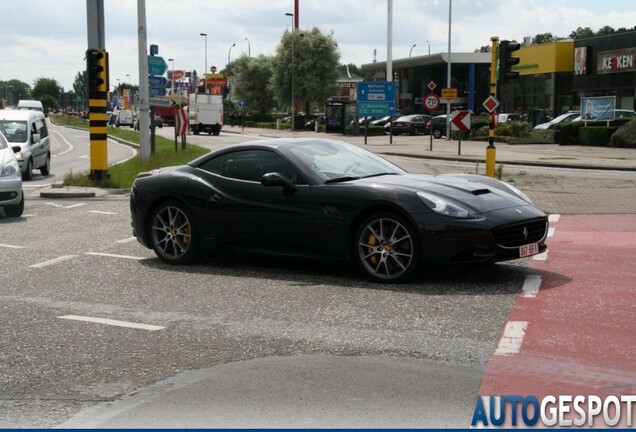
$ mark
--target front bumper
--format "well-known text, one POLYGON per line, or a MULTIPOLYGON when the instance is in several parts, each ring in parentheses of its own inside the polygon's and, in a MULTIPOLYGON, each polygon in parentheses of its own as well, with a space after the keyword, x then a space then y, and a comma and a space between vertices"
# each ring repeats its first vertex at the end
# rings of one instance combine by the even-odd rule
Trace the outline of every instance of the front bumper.
POLYGON ((0 206, 4 206, 15 205, 19 204, 22 198, 22 181, 20 176, 0 177, 0 206))

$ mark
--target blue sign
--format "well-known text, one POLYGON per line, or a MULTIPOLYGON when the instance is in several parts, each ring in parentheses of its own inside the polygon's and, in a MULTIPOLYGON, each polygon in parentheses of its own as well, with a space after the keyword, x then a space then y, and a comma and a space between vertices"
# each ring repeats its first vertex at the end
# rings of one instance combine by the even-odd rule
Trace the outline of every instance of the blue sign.
POLYGON ((615 96, 607 96, 605 97, 593 97, 581 98, 581 120, 603 120, 608 121, 614 119, 615 101, 615 96))
POLYGON ((155 75, 159 76, 164 75, 168 68, 168 66, 163 57, 159 56, 147 56, 148 62, 148 75, 155 75))
POLYGON ((164 96, 165 94, 165 88, 163 87, 149 87, 149 96, 151 97, 160 96, 164 96))
POLYGON ((377 116, 395 115, 395 82, 358 82, 357 90, 358 114, 360 116, 372 115, 377 116))
POLYGON ((167 79, 165 77, 159 76, 154 76, 150 75, 149 74, 148 79, 149 86, 154 87, 166 87, 167 83, 167 79))

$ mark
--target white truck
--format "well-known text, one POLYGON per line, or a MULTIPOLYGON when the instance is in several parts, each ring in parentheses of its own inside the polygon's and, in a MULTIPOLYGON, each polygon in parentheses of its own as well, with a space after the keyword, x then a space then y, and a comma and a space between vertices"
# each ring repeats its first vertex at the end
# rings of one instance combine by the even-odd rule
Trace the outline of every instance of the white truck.
POLYGON ((209 135, 214 134, 215 136, 219 135, 223 124, 223 103, 221 95, 203 94, 194 93, 189 95, 189 104, 188 108, 189 116, 190 129, 195 136, 202 132, 207 132, 209 135))

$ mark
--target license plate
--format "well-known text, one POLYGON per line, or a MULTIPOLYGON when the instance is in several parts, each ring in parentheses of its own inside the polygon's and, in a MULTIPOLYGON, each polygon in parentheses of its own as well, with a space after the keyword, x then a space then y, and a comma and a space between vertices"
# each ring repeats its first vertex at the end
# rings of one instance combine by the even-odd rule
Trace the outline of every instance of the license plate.
POLYGON ((539 252, 539 248, 538 243, 533 243, 525 245, 524 245, 519 248, 520 257, 522 258, 525 257, 538 254, 539 252))

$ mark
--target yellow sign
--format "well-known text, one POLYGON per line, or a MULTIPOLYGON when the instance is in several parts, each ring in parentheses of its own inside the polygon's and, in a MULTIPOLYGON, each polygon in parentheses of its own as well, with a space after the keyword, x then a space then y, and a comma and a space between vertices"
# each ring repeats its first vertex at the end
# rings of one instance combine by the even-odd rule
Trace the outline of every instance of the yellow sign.
POLYGON ((442 88, 441 93, 441 98, 444 99, 456 99, 458 96, 458 92, 456 88, 442 88))

